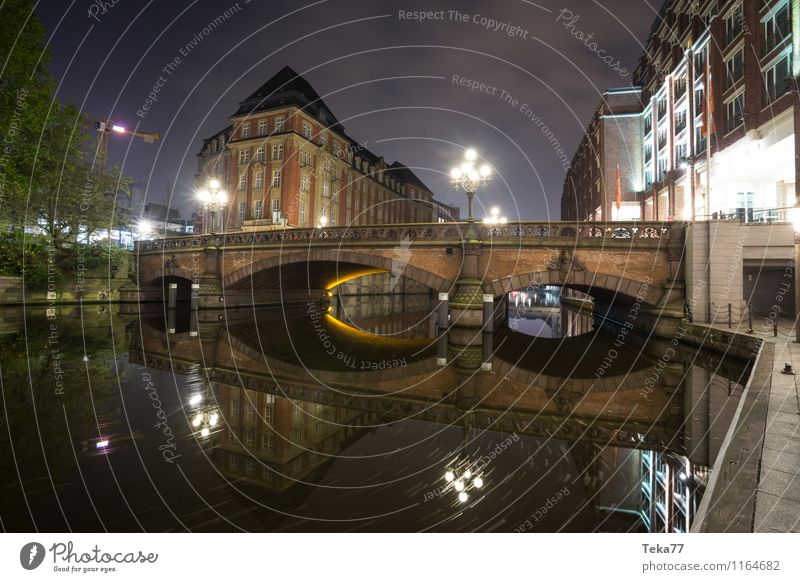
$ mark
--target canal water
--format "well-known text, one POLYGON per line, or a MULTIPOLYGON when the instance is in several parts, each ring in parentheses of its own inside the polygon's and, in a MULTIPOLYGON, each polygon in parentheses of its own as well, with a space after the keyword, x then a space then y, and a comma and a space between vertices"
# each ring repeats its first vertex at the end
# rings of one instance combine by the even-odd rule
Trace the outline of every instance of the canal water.
POLYGON ((436 325, 436 297, 424 292, 392 294, 337 293, 328 305, 308 304, 276 309, 165 312, 162 306, 62 308, 53 312, 37 307, 1 314, 0 517, 5 531, 571 531, 685 531, 690 525, 749 373, 746 363, 694 348, 680 347, 666 360, 664 344, 632 337, 623 342, 593 327, 591 317, 553 288, 537 288, 508 296, 507 321, 492 337, 491 371, 479 353, 455 345, 436 325))

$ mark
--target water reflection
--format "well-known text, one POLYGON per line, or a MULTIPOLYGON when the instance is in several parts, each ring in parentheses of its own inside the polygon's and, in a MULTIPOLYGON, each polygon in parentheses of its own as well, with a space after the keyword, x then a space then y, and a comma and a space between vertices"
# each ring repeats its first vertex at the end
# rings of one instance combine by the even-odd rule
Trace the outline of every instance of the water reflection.
MULTIPOLYGON (((622 348, 605 376, 595 374, 614 342, 602 332, 562 324, 568 312, 590 321, 585 313, 554 303, 550 289, 538 298, 526 297, 524 309, 556 309, 561 323, 534 337, 506 325, 493 336, 492 373, 480 371, 481 355, 459 358, 459 365, 438 365, 435 303, 429 295, 341 295, 327 310, 315 304, 291 308, 189 313, 58 313, 65 393, 54 393, 53 360, 47 354, 49 323, 43 311, 27 315, 27 342, 20 326, 5 326, 1 359, 6 425, 1 427, 4 484, 1 510, 7 530, 138 530, 369 531, 686 531, 746 380, 746 365, 711 353, 683 348, 669 366, 653 376, 661 344, 622 348), (103 454, 88 445, 102 436, 111 443, 103 454), (81 338, 91 338, 84 354, 81 338)), ((508 319, 518 305, 512 295, 508 319)))

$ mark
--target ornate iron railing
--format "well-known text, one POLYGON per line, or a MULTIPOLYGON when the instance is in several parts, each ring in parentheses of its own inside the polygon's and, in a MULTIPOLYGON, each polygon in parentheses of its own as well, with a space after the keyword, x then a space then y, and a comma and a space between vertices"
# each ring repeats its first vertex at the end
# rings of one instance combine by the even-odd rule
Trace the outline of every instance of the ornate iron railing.
MULTIPOLYGON (((395 243, 406 240, 419 243, 448 242, 459 243, 465 240, 466 222, 455 223, 411 224, 289 229, 202 235, 158 239, 150 241, 139 241, 137 245, 140 253, 208 247, 247 247, 255 245, 282 244, 324 244, 395 243)), ((675 234, 683 232, 683 223, 631 222, 598 223, 594 222, 521 222, 496 226, 476 225, 480 239, 486 243, 506 241, 554 243, 585 242, 589 240, 658 242, 663 243, 670 241, 675 234)))

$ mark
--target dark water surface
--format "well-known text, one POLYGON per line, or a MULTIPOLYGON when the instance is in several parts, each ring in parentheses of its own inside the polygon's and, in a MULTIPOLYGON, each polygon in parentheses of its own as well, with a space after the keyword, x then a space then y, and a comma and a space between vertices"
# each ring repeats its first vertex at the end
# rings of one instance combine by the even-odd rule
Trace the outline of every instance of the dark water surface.
POLYGON ((592 330, 591 322, 543 296, 522 306, 513 298, 507 327, 495 333, 492 371, 481 371, 480 358, 449 345, 447 367, 438 362, 435 299, 424 295, 335 297, 329 312, 317 304, 290 308, 166 314, 156 305, 139 314, 133 307, 61 309, 48 317, 44 308, 1 312, 0 518, 5 531, 683 531, 688 526, 746 380, 746 365, 699 350, 682 347, 667 365, 655 366, 666 350, 658 342, 614 348, 614 338, 592 330), (459 501, 457 482, 462 481, 468 499, 459 501))

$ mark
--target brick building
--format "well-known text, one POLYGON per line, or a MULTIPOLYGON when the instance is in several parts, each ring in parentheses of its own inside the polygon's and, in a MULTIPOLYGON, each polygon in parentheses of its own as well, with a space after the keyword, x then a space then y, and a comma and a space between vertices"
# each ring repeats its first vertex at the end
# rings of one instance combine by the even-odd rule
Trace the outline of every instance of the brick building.
POLYGON ((202 185, 212 178, 219 179, 228 194, 226 229, 258 229, 284 225, 292 227, 311 227, 324 222, 331 226, 423 222, 438 222, 443 215, 458 218, 458 209, 435 201, 432 193, 410 169, 398 162, 390 164, 348 136, 343 127, 308 82, 286 66, 240 104, 228 127, 205 140, 199 156, 198 182, 202 185))
POLYGON ((624 112, 624 123, 617 114, 621 91, 608 91, 577 151, 566 181, 562 201, 562 219, 605 220, 640 218, 647 220, 738 218, 749 222, 785 217, 785 208, 794 206, 798 171, 798 93, 795 79, 800 63, 800 7, 791 0, 667 0, 652 28, 634 75, 634 87, 627 89, 625 95, 639 97, 638 111, 624 112), (619 163, 624 203, 616 210, 616 168, 619 163), (619 127, 619 135, 609 135, 608 126, 619 127), (635 210, 634 200, 639 203, 638 217, 635 210))

